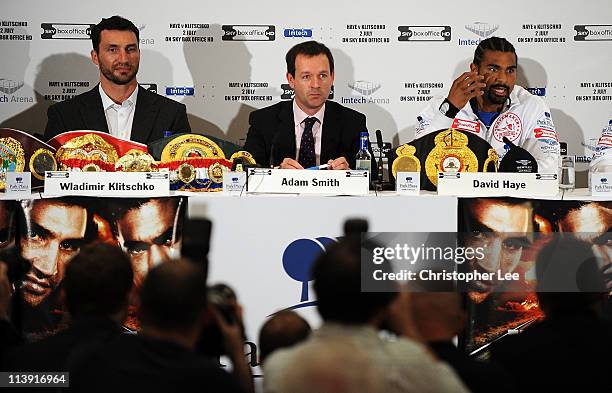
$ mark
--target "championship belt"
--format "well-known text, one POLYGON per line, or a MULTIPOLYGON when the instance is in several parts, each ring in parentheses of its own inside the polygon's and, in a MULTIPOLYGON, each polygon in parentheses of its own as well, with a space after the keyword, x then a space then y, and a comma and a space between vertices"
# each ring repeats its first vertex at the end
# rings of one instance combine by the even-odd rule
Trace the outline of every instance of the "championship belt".
POLYGON ((392 173, 395 178, 397 178, 397 172, 421 172, 421 165, 419 160, 415 156, 416 149, 414 146, 406 144, 401 146, 396 149, 396 153, 397 157, 394 161, 392 165, 392 173))
POLYGON ((223 174, 232 169, 232 162, 227 160, 224 153, 220 147, 210 139, 198 134, 183 134, 170 138, 166 138, 160 142, 166 142, 163 148, 158 166, 159 170, 170 170, 170 189, 176 191, 187 191, 202 192, 221 191, 223 186, 223 174))
POLYGON ((245 172, 245 166, 255 166, 256 162, 253 156, 249 152, 241 150, 236 152, 232 154, 230 160, 232 163, 232 170, 238 172, 245 172))
POLYGON ((48 142, 58 147, 56 156, 61 170, 76 171, 102 171, 111 172, 120 171, 129 172, 133 171, 146 172, 156 170, 155 162, 152 156, 148 154, 146 145, 116 137, 104 132, 94 131, 70 131, 58 135, 48 142))
POLYGON ((397 157, 393 163, 392 170, 394 176, 399 172, 405 171, 414 172, 421 171, 421 185, 424 190, 437 190, 438 172, 478 172, 497 171, 499 156, 486 140, 473 133, 464 133, 450 128, 428 134, 396 149, 397 157))
POLYGON ((5 128, 0 128, 0 158, 2 165, 0 172, 0 190, 4 190, 6 186, 6 172, 31 172, 32 176, 32 189, 44 186, 44 177, 45 171, 50 171, 57 170, 57 163, 55 159, 55 149, 51 146, 45 143, 25 132, 17 130, 5 128))

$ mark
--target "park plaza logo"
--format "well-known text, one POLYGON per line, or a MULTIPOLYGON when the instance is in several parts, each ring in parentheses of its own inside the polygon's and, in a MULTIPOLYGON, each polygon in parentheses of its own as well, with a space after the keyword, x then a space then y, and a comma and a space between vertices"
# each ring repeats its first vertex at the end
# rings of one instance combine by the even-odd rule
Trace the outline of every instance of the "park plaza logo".
POLYGON ((473 45, 479 45, 482 40, 490 37, 499 29, 499 25, 482 22, 476 22, 464 26, 466 30, 474 34, 478 37, 477 39, 473 38, 458 38, 458 46, 473 45))

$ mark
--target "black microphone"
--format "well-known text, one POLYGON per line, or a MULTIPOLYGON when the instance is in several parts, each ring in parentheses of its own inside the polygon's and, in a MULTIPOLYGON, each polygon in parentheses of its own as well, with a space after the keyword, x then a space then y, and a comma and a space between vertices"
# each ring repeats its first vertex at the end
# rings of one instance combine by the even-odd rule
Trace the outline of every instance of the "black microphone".
POLYGON ((378 180, 377 178, 377 183, 381 185, 383 184, 383 157, 382 159, 383 151, 383 141, 382 134, 380 130, 376 130, 376 140, 379 151, 379 156, 377 166, 377 174, 378 180))

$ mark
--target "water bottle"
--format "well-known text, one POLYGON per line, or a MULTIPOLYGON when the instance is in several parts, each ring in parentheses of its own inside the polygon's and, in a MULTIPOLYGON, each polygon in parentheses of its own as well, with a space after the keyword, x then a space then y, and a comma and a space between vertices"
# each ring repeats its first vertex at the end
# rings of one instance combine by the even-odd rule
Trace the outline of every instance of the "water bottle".
POLYGON ((356 165, 355 170, 366 170, 371 173, 371 156, 368 149, 369 139, 369 135, 367 131, 365 131, 360 133, 359 146, 359 150, 356 156, 356 165))

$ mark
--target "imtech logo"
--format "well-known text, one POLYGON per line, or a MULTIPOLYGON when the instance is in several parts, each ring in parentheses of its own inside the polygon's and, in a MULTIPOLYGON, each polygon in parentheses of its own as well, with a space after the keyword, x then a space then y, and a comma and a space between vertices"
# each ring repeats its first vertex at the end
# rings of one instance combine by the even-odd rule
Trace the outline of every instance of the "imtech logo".
POLYGON ((222 39, 224 41, 275 41, 275 25, 223 25, 222 28, 223 32, 222 39))
POLYGON ((397 41, 422 41, 426 42, 437 41, 451 41, 451 26, 397 26, 400 33, 397 41))
POLYGON ((284 37, 289 38, 311 38, 313 34, 313 33, 312 29, 298 28, 287 28, 283 30, 284 37))
POLYGON ((575 25, 574 28, 576 34, 574 37, 574 41, 612 41, 612 25, 575 25))
POLYGON ((467 30, 477 35, 482 38, 487 38, 493 34, 494 32, 498 30, 499 26, 492 24, 480 22, 476 22, 472 24, 464 26, 467 30))
POLYGON ((369 96, 381 88, 381 84, 379 83, 372 82, 361 80, 355 82, 352 84, 348 82, 348 87, 364 96, 369 96))
POLYGON ((91 29, 95 24, 78 24, 56 23, 42 23, 41 27, 43 31, 41 35, 41 39, 75 39, 88 40, 90 39, 91 29))
POLYGON ((168 96, 193 96, 194 94, 194 87, 166 87, 165 95, 168 96))
POLYGON ((7 79, 1 78, 0 79, 0 92, 4 93, 9 95, 14 93, 20 89, 24 86, 24 82, 23 81, 19 81, 19 82, 7 79))

